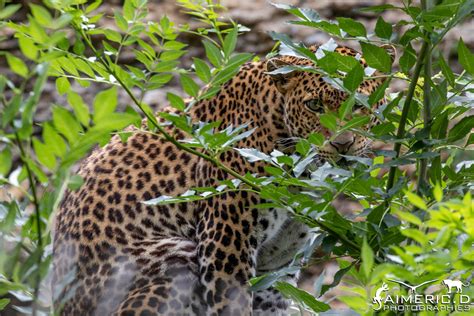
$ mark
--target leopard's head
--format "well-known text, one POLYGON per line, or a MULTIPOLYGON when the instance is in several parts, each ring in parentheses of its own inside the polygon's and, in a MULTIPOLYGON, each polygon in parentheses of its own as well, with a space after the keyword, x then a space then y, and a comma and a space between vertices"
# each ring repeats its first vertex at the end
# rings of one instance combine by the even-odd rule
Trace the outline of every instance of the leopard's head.
MULTIPOLYGON (((371 150, 371 139, 349 130, 336 134, 321 124, 320 117, 326 113, 333 112, 337 113, 342 103, 347 99, 348 95, 343 91, 327 81, 323 76, 317 73, 299 70, 278 72, 277 69, 293 65, 314 67, 314 63, 310 60, 293 56, 280 56, 267 60, 267 70, 279 92, 283 94, 285 102, 284 107, 284 120, 291 138, 279 140, 281 149, 292 148, 299 139, 308 137, 311 133, 321 133, 326 139, 325 144, 318 149, 318 155, 320 160, 339 164, 343 164, 347 162, 342 155, 353 156, 364 156, 371 150)), ((358 116, 370 116, 369 123, 361 129, 368 130, 378 122, 373 111, 386 100, 382 99, 370 109, 356 103, 347 118, 358 116)), ((367 79, 361 83, 357 91, 362 94, 370 95, 384 82, 380 77, 367 79)), ((337 47, 334 52, 359 58, 359 54, 354 49, 343 47, 337 47)), ((367 67, 365 60, 360 58, 360 62, 363 67, 367 67)), ((316 51, 318 47, 311 47, 312 52, 316 51)), ((374 76, 381 74, 376 72, 374 76)))

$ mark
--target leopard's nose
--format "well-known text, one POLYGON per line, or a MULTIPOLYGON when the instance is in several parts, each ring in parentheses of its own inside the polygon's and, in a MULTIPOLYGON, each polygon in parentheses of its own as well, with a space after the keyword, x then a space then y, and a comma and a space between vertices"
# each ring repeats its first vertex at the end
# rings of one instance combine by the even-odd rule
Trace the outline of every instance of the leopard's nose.
POLYGON ((354 136, 348 133, 343 133, 330 142, 329 143, 335 148, 336 148, 337 152, 343 155, 348 152, 352 145, 354 144, 355 138, 354 136))
POLYGON ((347 142, 337 142, 333 141, 329 143, 341 154, 343 154, 347 153, 349 149, 353 143, 354 142, 349 141, 347 142))

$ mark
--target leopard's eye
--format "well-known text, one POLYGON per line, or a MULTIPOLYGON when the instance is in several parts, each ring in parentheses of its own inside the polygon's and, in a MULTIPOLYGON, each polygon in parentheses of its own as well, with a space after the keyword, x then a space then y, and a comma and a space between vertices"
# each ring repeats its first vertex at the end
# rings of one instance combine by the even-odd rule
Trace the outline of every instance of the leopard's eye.
POLYGON ((324 107, 320 99, 312 99, 310 100, 304 101, 304 104, 310 111, 318 113, 323 113, 324 111, 324 107))

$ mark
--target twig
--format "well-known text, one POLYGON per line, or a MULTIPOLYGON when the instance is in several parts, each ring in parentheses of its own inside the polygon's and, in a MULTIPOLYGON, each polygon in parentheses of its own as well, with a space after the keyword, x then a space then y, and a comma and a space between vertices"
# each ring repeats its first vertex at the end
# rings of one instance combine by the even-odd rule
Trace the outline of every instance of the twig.
POLYGON ((37 312, 37 305, 36 303, 38 299, 40 283, 41 283, 40 267, 42 260, 43 247, 42 236, 41 222, 40 207, 37 195, 36 188, 36 183, 32 171, 26 158, 26 153, 22 144, 22 142, 17 132, 15 132, 15 136, 20 150, 21 158, 25 166, 31 189, 35 211, 36 226, 37 232, 37 241, 39 252, 37 261, 38 269, 36 276, 36 280, 34 288, 34 298, 32 313, 33 316, 36 316, 37 312))
MULTIPOLYGON (((419 54, 420 58, 416 61, 415 69, 411 80, 407 94, 403 108, 396 136, 397 136, 397 139, 402 139, 405 134, 405 128, 410 108, 414 95, 415 90, 417 83, 419 77, 426 57, 427 52, 429 52, 428 47, 428 43, 424 41, 419 54)), ((387 182, 386 190, 387 194, 393 186, 397 169, 397 166, 392 166, 390 169, 387 182)), ((396 153, 395 159, 399 157, 401 148, 401 142, 397 142, 394 146, 394 150, 396 153)))

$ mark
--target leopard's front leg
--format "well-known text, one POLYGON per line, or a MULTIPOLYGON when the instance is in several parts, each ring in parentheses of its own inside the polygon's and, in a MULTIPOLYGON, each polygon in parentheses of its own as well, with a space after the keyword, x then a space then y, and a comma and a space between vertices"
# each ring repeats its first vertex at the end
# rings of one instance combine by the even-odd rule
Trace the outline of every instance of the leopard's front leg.
POLYGON ((252 296, 247 283, 255 274, 256 251, 257 243, 253 227, 255 222, 242 194, 235 194, 234 196, 224 195, 217 198, 212 198, 202 203, 200 215, 201 219, 198 228, 198 251, 200 279, 203 289, 203 298, 207 305, 207 315, 231 315, 246 316, 252 314, 252 296))

